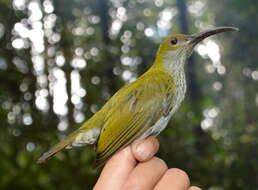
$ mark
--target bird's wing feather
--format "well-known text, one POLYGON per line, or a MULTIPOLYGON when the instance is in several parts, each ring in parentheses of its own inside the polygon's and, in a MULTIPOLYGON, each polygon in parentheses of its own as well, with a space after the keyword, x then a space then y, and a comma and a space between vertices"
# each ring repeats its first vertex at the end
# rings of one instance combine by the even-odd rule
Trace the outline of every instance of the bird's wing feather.
POLYGON ((130 84, 116 93, 103 108, 105 115, 104 123, 98 141, 96 150, 97 154, 96 162, 96 166, 102 165, 106 160, 118 150, 140 137, 147 129, 155 124, 160 117, 167 114, 172 107, 171 99, 171 95, 173 95, 175 87, 172 78, 165 72, 159 70, 155 70, 145 74, 134 83, 130 84))

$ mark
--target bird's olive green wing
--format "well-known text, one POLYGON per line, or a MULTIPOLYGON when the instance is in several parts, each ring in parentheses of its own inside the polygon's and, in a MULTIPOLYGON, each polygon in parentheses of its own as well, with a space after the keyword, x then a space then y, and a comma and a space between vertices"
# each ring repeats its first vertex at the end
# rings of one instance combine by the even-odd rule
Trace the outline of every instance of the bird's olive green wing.
POLYGON ((96 149, 97 155, 96 162, 96 166, 102 165, 106 160, 118 150, 140 137, 149 127, 153 126, 160 117, 167 114, 172 107, 172 101, 175 87, 171 77, 165 72, 158 70, 153 70, 145 74, 135 82, 126 86, 117 92, 107 103, 102 110, 105 115, 104 123, 98 140, 96 149))

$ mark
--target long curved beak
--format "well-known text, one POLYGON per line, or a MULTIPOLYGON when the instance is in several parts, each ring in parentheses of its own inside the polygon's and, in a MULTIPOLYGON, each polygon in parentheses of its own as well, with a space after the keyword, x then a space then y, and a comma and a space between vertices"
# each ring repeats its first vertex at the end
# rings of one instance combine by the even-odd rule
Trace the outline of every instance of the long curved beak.
POLYGON ((213 35, 224 32, 233 31, 238 31, 239 29, 235 27, 218 27, 208 30, 192 35, 191 36, 189 43, 189 44, 194 45, 195 45, 204 39, 212 35, 213 35))

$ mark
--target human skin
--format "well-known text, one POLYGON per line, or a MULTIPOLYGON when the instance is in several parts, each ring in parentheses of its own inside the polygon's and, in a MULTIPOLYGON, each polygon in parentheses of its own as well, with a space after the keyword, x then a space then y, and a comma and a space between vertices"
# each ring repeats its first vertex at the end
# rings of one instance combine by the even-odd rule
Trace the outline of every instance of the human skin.
POLYGON ((103 169, 99 178, 93 190, 202 190, 198 187, 190 185, 190 181, 187 173, 180 169, 174 168, 169 169, 164 161, 158 157, 154 156, 157 152, 159 148, 159 144, 158 140, 154 137, 148 137, 147 139, 140 141, 136 142, 117 153, 108 161, 103 169))

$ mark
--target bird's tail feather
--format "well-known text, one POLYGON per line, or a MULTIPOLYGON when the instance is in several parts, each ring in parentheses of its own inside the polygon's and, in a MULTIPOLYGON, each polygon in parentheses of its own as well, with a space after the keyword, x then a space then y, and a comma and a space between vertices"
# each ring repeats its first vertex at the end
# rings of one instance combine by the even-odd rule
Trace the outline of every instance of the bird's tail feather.
POLYGON ((80 132, 80 130, 77 130, 75 131, 70 135, 64 139, 62 140, 51 148, 50 150, 44 153, 43 154, 38 160, 37 163, 43 163, 50 159, 51 157, 64 148, 72 144, 72 143, 80 132))

